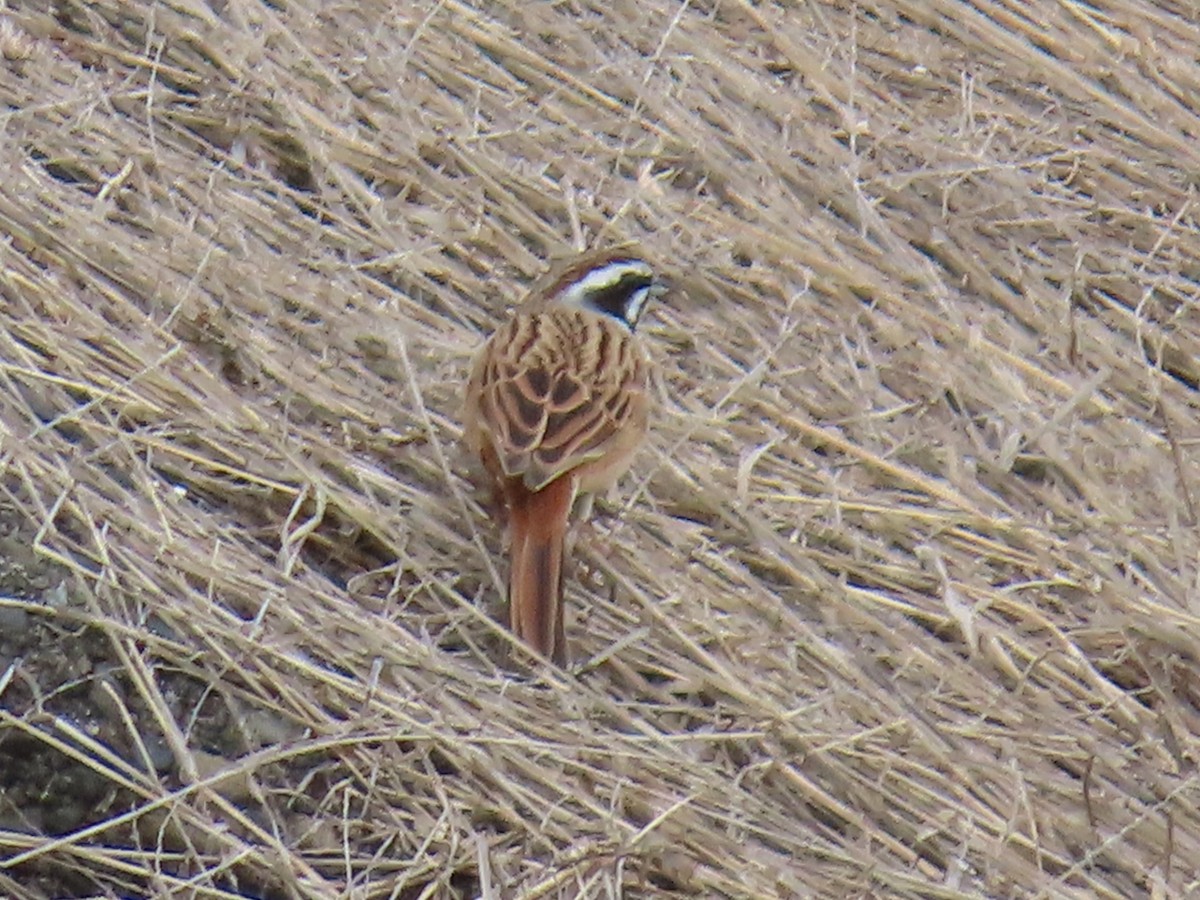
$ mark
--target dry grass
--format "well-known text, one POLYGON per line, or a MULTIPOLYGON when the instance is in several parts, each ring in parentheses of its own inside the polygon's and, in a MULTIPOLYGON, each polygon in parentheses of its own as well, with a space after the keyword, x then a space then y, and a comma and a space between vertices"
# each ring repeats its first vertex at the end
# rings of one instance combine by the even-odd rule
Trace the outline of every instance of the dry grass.
POLYGON ((307 897, 1137 897, 1199 896, 1200 456, 1200 245, 1194 187, 1200 168, 1200 23, 1188 4, 1044 2, 1037 22, 1018 4, 945 0, 857 4, 462 3, 61 2, 56 20, 33 3, 0 4, 1 463, 6 494, 35 524, 39 554, 72 570, 71 604, 30 611, 107 637, 125 694, 114 703, 134 754, 122 754, 61 719, 10 710, 1 722, 87 764, 124 799, 97 823, 52 837, 0 830, 0 879, 18 897, 29 872, 68 871, 115 895, 307 897), (470 350, 554 255, 635 239, 676 288, 645 329, 662 374, 662 407, 651 443, 596 529, 582 536, 567 625, 579 672, 511 671, 497 615, 496 537, 473 500, 457 447, 459 390, 470 350), (172 684, 203 685, 205 709, 223 709, 238 740, 208 747, 172 684), (160 776, 136 750, 153 736, 170 746, 174 770, 160 776))

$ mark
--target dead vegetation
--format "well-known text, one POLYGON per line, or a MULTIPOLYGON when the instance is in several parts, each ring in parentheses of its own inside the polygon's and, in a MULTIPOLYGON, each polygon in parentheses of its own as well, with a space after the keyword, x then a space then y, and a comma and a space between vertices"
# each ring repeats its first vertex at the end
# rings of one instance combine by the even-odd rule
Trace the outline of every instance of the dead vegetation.
POLYGON ((0 601, 0 890, 9 896, 382 897, 1186 897, 1200 892, 1199 663, 1200 243, 1196 215, 1200 24, 1187 4, 1122 2, 1020 5, 944 0, 871 4, 575 3, 72 2, 0 4, 0 466, 9 543, 54 576, 0 601), (652 442, 595 528, 582 535, 569 594, 569 637, 582 665, 577 673, 512 671, 498 626, 496 540, 462 475, 456 405, 469 351, 553 255, 635 239, 676 288, 646 326, 663 384, 652 442))

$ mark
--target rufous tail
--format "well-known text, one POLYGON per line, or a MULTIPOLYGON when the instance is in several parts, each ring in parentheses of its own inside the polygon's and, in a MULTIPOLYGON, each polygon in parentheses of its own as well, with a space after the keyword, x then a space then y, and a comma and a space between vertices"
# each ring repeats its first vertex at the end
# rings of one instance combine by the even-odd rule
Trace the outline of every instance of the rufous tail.
POLYGON ((565 666, 568 658, 564 632, 563 597, 563 556, 570 511, 574 496, 574 486, 570 476, 562 476, 537 491, 529 491, 522 486, 518 488, 518 496, 510 498, 511 562, 509 585, 510 626, 515 635, 533 649, 559 666, 565 666))

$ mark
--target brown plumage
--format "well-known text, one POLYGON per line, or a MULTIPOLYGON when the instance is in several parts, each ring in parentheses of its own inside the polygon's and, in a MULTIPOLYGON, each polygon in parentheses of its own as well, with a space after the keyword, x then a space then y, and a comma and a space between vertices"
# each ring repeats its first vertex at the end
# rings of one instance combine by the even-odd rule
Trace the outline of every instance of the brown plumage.
POLYGON ((567 662, 562 603, 563 555, 572 506, 578 496, 606 490, 627 470, 646 431, 648 407, 646 362, 632 330, 645 302, 656 290, 651 270, 641 260, 608 254, 583 258, 531 299, 489 338, 477 354, 467 388, 464 433, 467 445, 481 462, 508 523, 510 556, 509 595, 511 629, 529 647, 562 666, 567 662))

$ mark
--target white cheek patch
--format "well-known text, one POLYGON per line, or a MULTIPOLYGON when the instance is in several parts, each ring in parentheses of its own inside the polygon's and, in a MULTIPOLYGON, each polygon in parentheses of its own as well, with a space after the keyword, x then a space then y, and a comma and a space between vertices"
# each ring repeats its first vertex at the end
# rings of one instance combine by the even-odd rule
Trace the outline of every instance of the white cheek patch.
POLYGON ((632 329, 635 324, 639 321, 641 314, 647 302, 650 298, 653 292, 653 285, 635 291, 629 300, 626 308, 625 323, 632 329))

